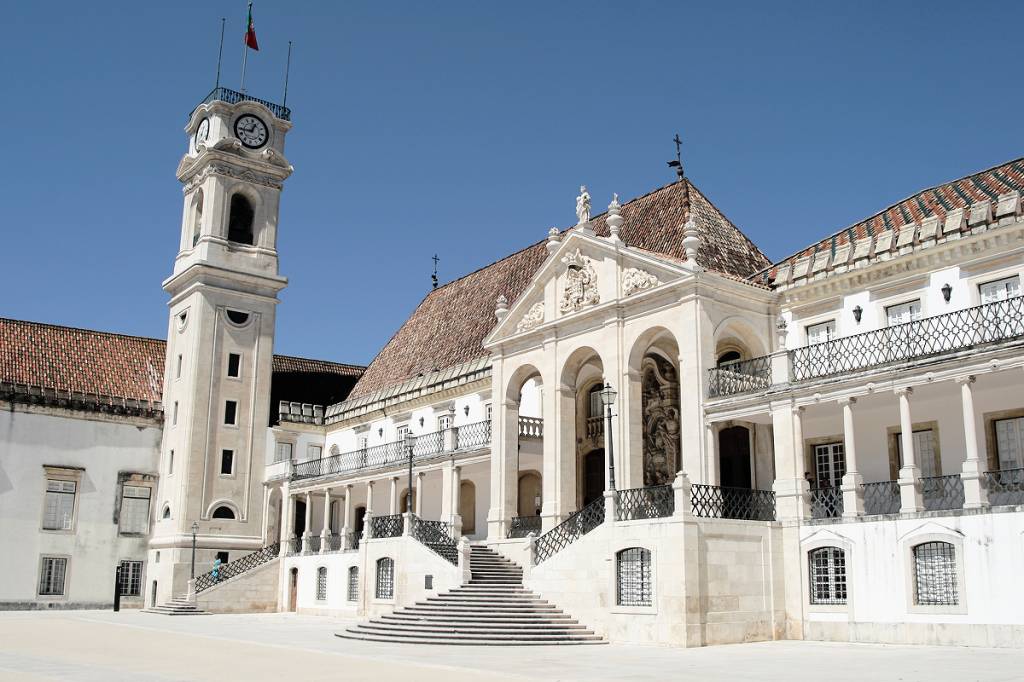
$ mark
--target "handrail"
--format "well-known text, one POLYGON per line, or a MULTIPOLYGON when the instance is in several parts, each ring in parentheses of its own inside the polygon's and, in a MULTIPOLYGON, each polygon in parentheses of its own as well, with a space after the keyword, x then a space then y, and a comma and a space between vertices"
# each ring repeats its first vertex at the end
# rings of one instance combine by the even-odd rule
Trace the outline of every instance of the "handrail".
POLYGON ((195 592, 198 594, 222 582, 260 566, 278 557, 280 550, 280 543, 274 543, 220 566, 216 570, 216 576, 214 570, 195 577, 195 592))
POLYGON ((458 552, 457 545, 452 536, 450 524, 439 521, 425 520, 412 513, 410 520, 410 535, 430 549, 454 565, 458 564, 458 552))
POLYGON ((603 497, 599 497, 537 539, 535 543, 535 564, 541 563, 574 542, 581 537, 600 525, 605 521, 605 502, 603 497))

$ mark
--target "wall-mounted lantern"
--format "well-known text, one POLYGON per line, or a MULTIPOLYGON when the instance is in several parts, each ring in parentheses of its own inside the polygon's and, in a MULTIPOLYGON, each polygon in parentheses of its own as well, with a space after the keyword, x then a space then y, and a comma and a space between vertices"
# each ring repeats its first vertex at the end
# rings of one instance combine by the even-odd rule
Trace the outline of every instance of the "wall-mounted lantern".
POLYGON ((949 303, 951 298, 952 287, 949 283, 945 283, 942 287, 941 290, 945 303, 949 303))
POLYGON ((862 318, 863 310, 861 306, 857 305, 852 310, 856 323, 860 323, 862 318))

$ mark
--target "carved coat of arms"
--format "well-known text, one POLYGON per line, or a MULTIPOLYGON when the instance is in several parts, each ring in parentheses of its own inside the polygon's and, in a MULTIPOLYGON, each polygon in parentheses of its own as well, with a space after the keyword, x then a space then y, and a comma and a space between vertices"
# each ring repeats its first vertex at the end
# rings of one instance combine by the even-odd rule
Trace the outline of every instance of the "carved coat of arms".
POLYGON ((561 260, 567 267, 564 287, 560 303, 560 310, 564 313, 573 312, 590 305, 594 305, 600 302, 600 297, 597 285, 597 275, 591 260, 582 255, 578 248, 574 253, 570 253, 561 260))

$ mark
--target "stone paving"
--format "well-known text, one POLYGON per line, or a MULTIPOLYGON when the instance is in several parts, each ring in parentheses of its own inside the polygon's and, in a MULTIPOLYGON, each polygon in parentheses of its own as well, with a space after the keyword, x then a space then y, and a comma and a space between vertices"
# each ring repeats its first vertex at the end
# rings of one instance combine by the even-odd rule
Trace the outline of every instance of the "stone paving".
POLYGON ((339 639, 333 634, 353 621, 287 614, 172 617, 136 612, 67 611, 63 612, 0 612, 0 680, 64 680, 95 682, 130 680, 140 682, 190 681, 383 680, 460 682, 464 680, 700 680, 858 682, 890 680, 935 682, 980 680, 995 682, 1024 679, 1024 650, 857 645, 808 642, 771 642, 687 650, 615 645, 592 647, 477 647, 386 644, 339 639))

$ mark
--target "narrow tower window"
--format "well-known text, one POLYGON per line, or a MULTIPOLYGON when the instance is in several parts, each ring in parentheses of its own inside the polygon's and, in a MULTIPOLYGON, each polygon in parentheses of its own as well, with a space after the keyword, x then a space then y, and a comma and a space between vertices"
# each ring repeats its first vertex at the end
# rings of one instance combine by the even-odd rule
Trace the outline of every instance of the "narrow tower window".
POLYGON ((192 235, 192 247, 196 246, 199 240, 201 233, 201 224, 203 212, 203 193, 202 189, 199 189, 196 194, 196 198, 194 206, 193 226, 192 235))
POLYGON ((232 242, 251 245, 254 243, 253 226, 254 212, 250 203, 246 197, 240 194, 234 194, 231 199, 229 219, 228 240, 232 242))
POLYGON ((227 376, 230 377, 236 378, 240 376, 240 362, 241 358, 240 354, 234 353, 229 353, 228 360, 227 376))
POLYGON ((237 401, 228 400, 225 404, 224 423, 226 425, 235 425, 237 417, 237 401))
POLYGON ((234 472, 234 454, 233 450, 227 449, 222 450, 221 469, 220 473, 223 475, 232 475, 234 472))

